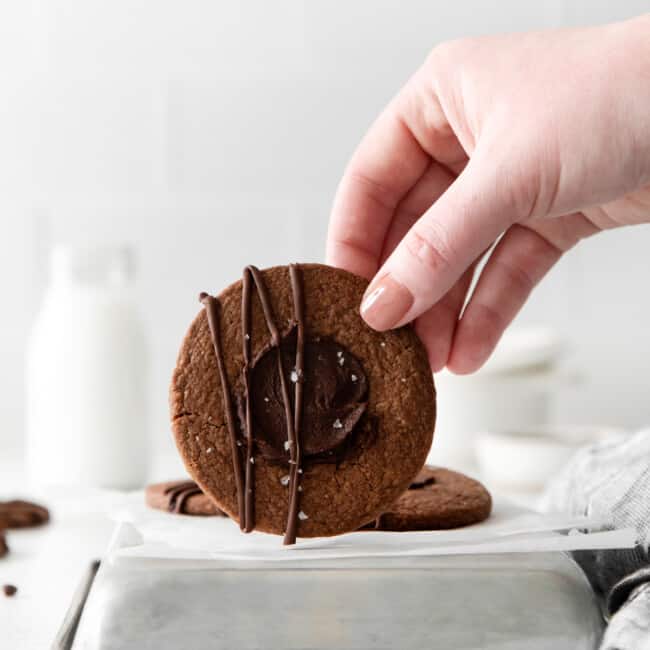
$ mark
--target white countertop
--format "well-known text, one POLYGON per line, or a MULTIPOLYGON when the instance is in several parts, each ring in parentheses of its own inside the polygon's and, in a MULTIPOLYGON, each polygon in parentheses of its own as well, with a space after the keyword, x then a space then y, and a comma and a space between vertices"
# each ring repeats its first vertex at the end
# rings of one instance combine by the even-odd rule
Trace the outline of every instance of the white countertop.
MULTIPOLYGON (((128 497, 128 493, 108 490, 64 489, 42 493, 24 489, 24 465, 21 453, 2 448, 0 458, 0 499, 20 498, 33 500, 48 507, 51 515, 51 523, 38 528, 6 531, 10 553, 0 560, 0 586, 13 583, 19 590, 11 599, 0 593, 0 647, 24 650, 43 650, 50 647, 63 620, 73 595, 90 562, 102 557, 112 535, 114 524, 109 515, 128 497)), ((153 475, 156 479, 178 475, 178 459, 164 459, 155 463, 153 475)))
POLYGON ((22 484, 23 465, 19 454, 3 454, 0 464, 0 499, 15 497, 33 499, 48 506, 51 511, 51 523, 40 528, 7 531, 6 535, 10 553, 0 560, 0 585, 14 584, 19 590, 11 599, 0 594, 0 629, 2 633, 2 647, 24 650, 43 650, 50 647, 67 610, 75 590, 88 564, 94 559, 101 557, 111 535, 113 524, 107 515, 111 503, 118 503, 121 495, 100 490, 79 500, 78 493, 43 494, 31 493, 16 488, 22 484))

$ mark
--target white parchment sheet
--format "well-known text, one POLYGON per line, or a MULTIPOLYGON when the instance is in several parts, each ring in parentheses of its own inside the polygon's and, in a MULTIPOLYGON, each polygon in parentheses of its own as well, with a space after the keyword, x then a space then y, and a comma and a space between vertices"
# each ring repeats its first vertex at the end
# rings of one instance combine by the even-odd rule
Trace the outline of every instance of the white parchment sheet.
POLYGON ((140 502, 134 500, 114 515, 117 526, 108 554, 111 561, 126 561, 144 558, 166 560, 206 561, 231 559, 238 561, 284 561, 371 557, 563 551, 603 548, 629 548, 635 545, 636 537, 634 529, 602 531, 608 522, 591 518, 559 515, 544 515, 524 510, 499 497, 494 499, 493 513, 488 520, 469 527, 447 531, 398 532, 362 531, 333 537, 301 539, 292 547, 282 546, 282 537, 258 532, 243 534, 236 523, 224 517, 197 517, 178 515, 147 509, 140 494, 140 502))

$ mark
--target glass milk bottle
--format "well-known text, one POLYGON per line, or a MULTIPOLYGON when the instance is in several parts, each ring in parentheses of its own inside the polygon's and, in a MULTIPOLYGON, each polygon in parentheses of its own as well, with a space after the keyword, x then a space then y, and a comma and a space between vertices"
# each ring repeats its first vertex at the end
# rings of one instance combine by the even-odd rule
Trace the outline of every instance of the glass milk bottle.
POLYGON ((42 487, 69 485, 127 489, 141 486, 145 482, 147 469, 146 342, 132 293, 133 266, 131 251, 125 247, 78 248, 59 246, 52 251, 49 286, 34 325, 27 356, 27 463, 29 477, 33 485, 42 487))

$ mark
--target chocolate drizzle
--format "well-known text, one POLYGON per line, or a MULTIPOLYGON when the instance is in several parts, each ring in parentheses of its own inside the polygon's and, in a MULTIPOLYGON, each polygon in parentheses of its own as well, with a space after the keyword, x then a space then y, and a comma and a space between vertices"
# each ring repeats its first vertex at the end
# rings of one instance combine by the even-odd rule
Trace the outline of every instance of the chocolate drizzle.
POLYGON ((244 428, 246 435, 245 491, 244 524, 243 528, 244 532, 251 532, 254 527, 254 494, 253 490, 254 472, 254 465, 252 461, 254 452, 254 444, 250 392, 251 342, 251 290, 252 274, 247 267, 244 272, 242 280, 242 304, 241 308, 242 320, 242 338, 244 362, 242 372, 244 387, 245 411, 245 419, 244 428))
MULTIPOLYGON (((300 509, 301 481, 304 463, 338 462, 349 449, 353 432, 366 412, 368 384, 362 365, 350 352, 331 339, 321 338, 306 341, 303 272, 297 264, 290 264, 289 275, 293 304, 293 315, 287 328, 280 332, 263 275, 255 266, 248 266, 242 271, 241 326, 243 362, 241 373, 243 390, 236 393, 239 421, 239 430, 225 368, 224 352, 220 337, 220 306, 217 299, 205 293, 200 294, 200 301, 205 306, 219 373, 226 421, 229 434, 240 526, 244 533, 255 529, 255 459, 260 458, 270 463, 288 464, 288 474, 279 481, 288 488, 287 518, 283 544, 295 544, 299 521, 308 518, 300 509), (256 290, 270 339, 253 357, 252 299, 256 290)), ((372 426, 363 424, 364 435, 372 434, 372 426)))
POLYGON ((299 476, 302 472, 299 430, 303 406, 304 350, 304 299, 302 285, 302 273, 296 264, 289 266, 294 305, 294 314, 297 337, 295 368, 296 375, 293 412, 285 372, 280 335, 266 285, 260 271, 255 266, 248 266, 244 269, 242 281, 242 334, 244 362, 242 373, 244 388, 244 424, 246 445, 245 468, 242 472, 235 425, 235 414, 228 386, 220 337, 218 301, 204 292, 200 296, 200 300, 205 306, 216 356, 222 388, 225 412, 230 438, 241 530, 248 533, 255 528, 254 507, 254 438, 250 388, 251 352, 251 327, 252 289, 255 285, 271 340, 271 349, 275 348, 276 360, 286 420, 287 442, 290 452, 290 489, 287 526, 284 541, 285 545, 295 543, 299 510, 299 476))
POLYGON ((294 318, 297 324, 297 342, 296 347, 294 416, 293 427, 287 427, 289 434, 289 447, 291 459, 289 487, 290 491, 289 507, 287 525, 284 540, 285 545, 294 544, 296 539, 296 533, 299 509, 299 495, 298 488, 302 471, 301 466, 300 430, 303 406, 304 358, 304 299, 301 272, 294 264, 289 266, 294 308, 294 318))
POLYGON ((164 494, 169 497, 168 511, 177 514, 181 514, 185 512, 185 506, 189 498, 196 495, 202 494, 202 491, 194 481, 189 480, 176 483, 168 487, 164 490, 164 494))
POLYGON ((219 319, 219 303, 215 298, 205 293, 201 293, 199 299, 206 309, 208 322, 215 352, 222 391, 225 413, 231 446, 231 452, 237 495, 240 524, 240 529, 244 530, 244 508, 241 465, 241 460, 238 451, 236 427, 232 401, 228 384, 222 347, 220 338, 219 319))

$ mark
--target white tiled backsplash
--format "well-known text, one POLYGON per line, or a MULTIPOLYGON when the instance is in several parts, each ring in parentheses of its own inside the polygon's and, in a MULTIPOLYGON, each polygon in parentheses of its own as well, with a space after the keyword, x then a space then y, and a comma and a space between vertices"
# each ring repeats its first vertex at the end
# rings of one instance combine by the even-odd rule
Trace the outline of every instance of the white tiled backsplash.
MULTIPOLYGON (((647 11, 647 1, 490 2, 462 0, 452 3, 427 0, 275 1, 234 2, 150 0, 103 2, 99 0, 34 0, 0 3, 0 291, 3 306, 0 345, 0 441, 22 437, 22 346, 44 283, 44 254, 51 240, 136 242, 140 254, 139 300, 150 332, 153 361, 152 403, 154 437, 168 441, 166 402, 168 380, 183 330, 198 308, 195 296, 201 288, 215 291, 238 276, 242 265, 322 259, 330 200, 347 158, 373 118, 437 42, 455 36, 609 20, 647 11)), ((650 402, 647 398, 647 368, 650 357, 650 300, 646 288, 650 272, 650 227, 608 234, 585 243, 558 265, 519 318, 522 323, 542 323, 561 330, 576 344, 575 363, 589 375, 587 385, 562 397, 558 418, 578 422, 609 422, 634 425, 650 421, 650 402)))

